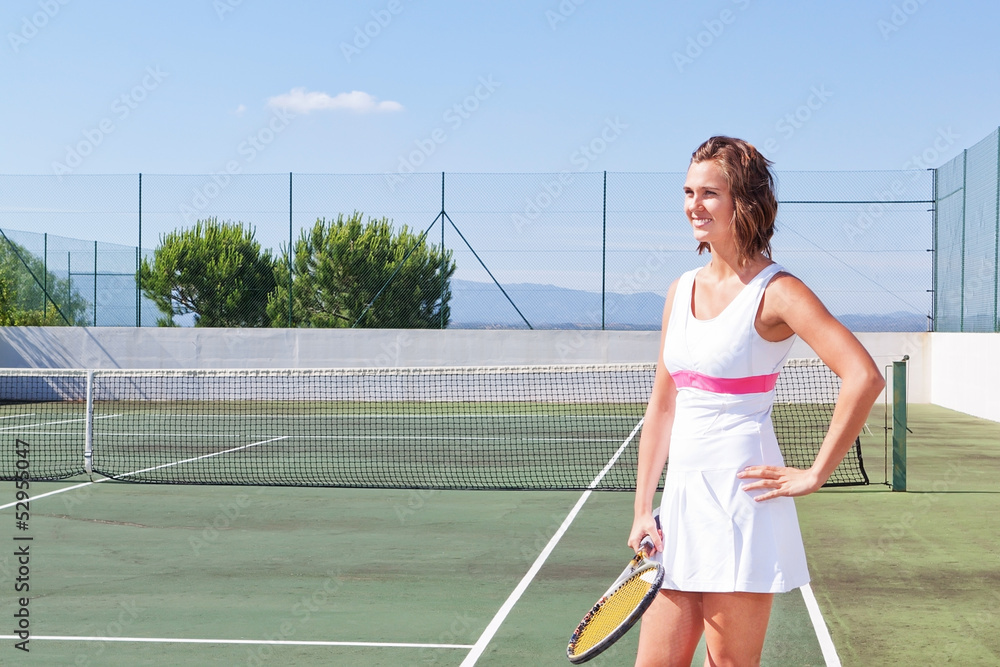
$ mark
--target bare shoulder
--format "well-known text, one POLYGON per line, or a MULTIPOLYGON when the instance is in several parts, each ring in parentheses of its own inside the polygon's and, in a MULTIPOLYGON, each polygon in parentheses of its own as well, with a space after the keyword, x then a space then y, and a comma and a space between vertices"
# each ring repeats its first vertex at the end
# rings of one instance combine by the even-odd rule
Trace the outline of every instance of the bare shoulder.
POLYGON ((785 271, 780 271, 770 282, 765 290, 761 311, 761 320, 766 325, 773 325, 783 322, 793 327, 795 322, 818 316, 832 317, 816 294, 799 278, 785 271))
POLYGON ((765 339, 777 340, 796 334, 805 342, 840 376, 851 364, 871 362, 871 358, 854 335, 838 320, 828 310, 817 296, 803 281, 788 273, 780 272, 766 288, 760 313, 759 330, 765 339))
POLYGON ((776 274, 766 287, 759 311, 756 325, 759 333, 765 340, 780 341, 796 334, 805 339, 809 338, 812 331, 839 325, 812 290, 803 281, 791 274, 783 271, 776 274))

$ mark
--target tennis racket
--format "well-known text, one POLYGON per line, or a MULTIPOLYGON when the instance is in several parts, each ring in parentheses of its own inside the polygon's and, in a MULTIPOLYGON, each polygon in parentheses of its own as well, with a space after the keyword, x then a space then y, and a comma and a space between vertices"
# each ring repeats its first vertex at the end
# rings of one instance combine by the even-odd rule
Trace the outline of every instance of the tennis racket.
POLYGON ((642 542, 638 551, 618 578, 585 616, 572 635, 567 650, 568 659, 575 664, 586 662, 604 651, 625 634, 641 616, 656 597, 664 577, 663 565, 648 558, 653 549, 652 540, 647 536, 642 542))

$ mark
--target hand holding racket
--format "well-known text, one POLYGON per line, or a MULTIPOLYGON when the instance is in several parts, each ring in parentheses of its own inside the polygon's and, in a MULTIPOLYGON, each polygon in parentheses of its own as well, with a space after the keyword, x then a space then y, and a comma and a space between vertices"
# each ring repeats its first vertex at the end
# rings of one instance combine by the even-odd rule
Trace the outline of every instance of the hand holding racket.
POLYGON ((638 551, 618 578, 585 616, 572 635, 567 650, 568 659, 575 664, 586 662, 602 652, 625 634, 641 616, 656 597, 664 576, 664 569, 661 563, 648 559, 655 549, 648 535, 641 543, 638 551))

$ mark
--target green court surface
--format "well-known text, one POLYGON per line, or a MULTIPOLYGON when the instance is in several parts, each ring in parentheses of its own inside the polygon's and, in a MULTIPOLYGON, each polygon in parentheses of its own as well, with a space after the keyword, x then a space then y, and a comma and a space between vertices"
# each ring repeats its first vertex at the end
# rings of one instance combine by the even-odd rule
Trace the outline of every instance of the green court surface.
MULTIPOLYGON (((572 628, 630 557, 624 542, 631 517, 631 494, 619 492, 592 493, 530 581, 525 579, 582 495, 579 491, 442 491, 86 483, 82 480, 33 484, 28 530, 18 530, 12 505, 0 511, 0 590, 0 664, 77 665, 457 665, 482 647, 477 665, 568 665, 564 652, 572 628), (15 648, 18 565, 14 537, 30 537, 30 654, 15 648), (523 592, 494 629, 489 626, 524 580, 523 592)), ((882 414, 873 415, 864 452, 873 486, 825 490, 797 502, 816 595, 844 665, 946 664, 978 665, 1000 663, 998 568, 1000 425, 932 406, 910 406, 909 492, 892 492, 882 485, 882 414)), ((801 594, 794 592, 777 598, 764 656, 765 665, 819 665, 826 664, 801 594)), ((634 661, 635 630, 590 665, 630 665, 634 661)), ((0 506, 15 503, 14 483, 0 484, 0 506)))
MULTIPOLYGON (((910 405, 909 409, 908 488, 906 493, 889 491, 883 486, 829 490, 796 501, 813 579, 813 586, 844 665, 999 665, 1000 657, 1000 501, 1000 424, 931 405, 910 405)), ((870 475, 881 467, 881 458, 865 456, 870 475)), ((880 454, 873 437, 865 453, 880 454)), ((882 424, 882 417, 873 415, 872 428, 882 424)))

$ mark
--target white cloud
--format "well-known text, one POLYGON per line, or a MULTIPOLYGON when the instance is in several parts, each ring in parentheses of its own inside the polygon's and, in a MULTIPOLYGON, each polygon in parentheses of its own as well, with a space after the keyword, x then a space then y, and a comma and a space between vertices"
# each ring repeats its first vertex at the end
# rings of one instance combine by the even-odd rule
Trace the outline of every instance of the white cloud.
POLYGON ((237 116, 241 116, 246 110, 246 109, 245 105, 241 104, 235 109, 235 113, 237 116))
POLYGON ((365 92, 359 91, 354 91, 331 96, 322 92, 308 92, 301 87, 268 99, 268 106, 289 111, 293 113, 306 114, 313 111, 330 110, 346 110, 358 113, 370 113, 402 111, 402 105, 394 101, 377 101, 375 97, 365 92))

